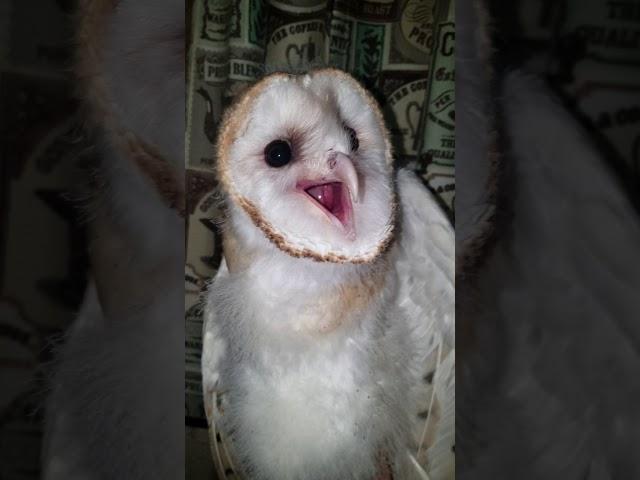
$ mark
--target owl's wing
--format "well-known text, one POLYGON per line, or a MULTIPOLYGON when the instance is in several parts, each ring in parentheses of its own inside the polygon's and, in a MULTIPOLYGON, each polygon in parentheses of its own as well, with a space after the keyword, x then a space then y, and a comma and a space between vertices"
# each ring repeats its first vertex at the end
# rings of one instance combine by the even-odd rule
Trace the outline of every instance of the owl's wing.
POLYGON ((398 173, 398 188, 402 212, 400 241, 394 259, 395 271, 398 283, 397 307, 409 323, 409 337, 413 344, 415 361, 412 368, 416 386, 413 441, 408 454, 419 475, 413 474, 411 478, 448 479, 454 476, 454 422, 455 388, 454 382, 455 360, 454 278, 455 260, 454 231, 450 221, 425 185, 411 172, 401 169, 398 173))
MULTIPOLYGON (((215 320, 215 310, 208 302, 204 308, 203 331, 203 347, 201 361, 203 391, 206 416, 211 423, 212 406, 211 402, 219 380, 219 370, 220 362, 224 354, 226 347, 225 341, 219 335, 215 320)), ((223 258, 217 273, 215 279, 223 278, 229 275, 225 260, 223 258)))
MULTIPOLYGON (((221 361, 224 357, 227 347, 226 342, 219 332, 219 328, 216 321, 216 313, 211 304, 207 303, 204 313, 203 334, 203 345, 201 369, 205 412, 209 426, 209 433, 210 447, 218 477, 222 479, 230 478, 226 473, 236 471, 226 446, 228 442, 216 428, 216 423, 223 413, 224 401, 219 382, 221 361)), ((223 258, 214 280, 217 281, 226 278, 229 274, 226 262, 223 258)))

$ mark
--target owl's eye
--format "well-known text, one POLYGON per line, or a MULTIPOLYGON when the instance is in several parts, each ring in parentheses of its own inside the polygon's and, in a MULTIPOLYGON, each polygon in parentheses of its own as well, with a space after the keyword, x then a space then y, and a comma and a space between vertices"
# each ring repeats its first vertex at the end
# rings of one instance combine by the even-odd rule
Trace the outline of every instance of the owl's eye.
POLYGON ((265 147, 264 154, 266 163, 270 166, 276 168, 282 167, 290 163, 292 156, 291 148, 288 142, 281 140, 274 140, 265 147))
POLYGON ((359 147, 359 141, 357 137, 357 135, 354 129, 344 124, 343 126, 345 130, 349 136, 350 140, 350 147, 353 152, 357 151, 359 147))

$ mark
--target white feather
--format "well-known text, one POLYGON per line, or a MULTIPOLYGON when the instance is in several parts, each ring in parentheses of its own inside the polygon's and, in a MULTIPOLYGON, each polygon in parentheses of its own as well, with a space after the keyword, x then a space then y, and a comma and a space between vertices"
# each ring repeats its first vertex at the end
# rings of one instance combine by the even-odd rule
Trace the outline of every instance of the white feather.
POLYGON ((398 174, 398 184, 402 205, 403 220, 398 252, 393 261, 399 282, 399 290, 395 303, 409 323, 410 329, 409 340, 415 347, 418 354, 412 367, 417 403, 413 410, 414 415, 427 411, 427 419, 423 422, 413 421, 417 428, 414 434, 415 455, 426 467, 432 479, 453 478, 454 458, 455 388, 454 384, 455 362, 455 293, 454 276, 455 264, 454 233, 450 222, 425 187, 414 175, 401 170, 398 174), (432 376, 432 386, 425 383, 426 376, 432 376), (434 417, 433 410, 438 405, 438 418, 434 417))

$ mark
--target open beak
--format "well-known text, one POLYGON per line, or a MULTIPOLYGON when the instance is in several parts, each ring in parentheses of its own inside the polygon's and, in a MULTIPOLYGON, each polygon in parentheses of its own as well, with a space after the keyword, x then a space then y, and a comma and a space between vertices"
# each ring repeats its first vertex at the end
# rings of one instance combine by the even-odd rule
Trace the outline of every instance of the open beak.
POLYGON ((342 229, 347 237, 352 240, 356 238, 353 204, 359 202, 359 189, 357 173, 350 158, 342 153, 338 153, 330 158, 329 163, 330 173, 317 180, 305 180, 298 182, 298 189, 304 192, 308 197, 327 217, 335 226, 342 229))

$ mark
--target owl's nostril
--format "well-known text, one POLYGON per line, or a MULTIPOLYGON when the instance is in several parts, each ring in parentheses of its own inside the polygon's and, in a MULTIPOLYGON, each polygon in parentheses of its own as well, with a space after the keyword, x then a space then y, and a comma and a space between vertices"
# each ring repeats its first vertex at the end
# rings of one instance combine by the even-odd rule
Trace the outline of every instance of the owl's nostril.
POLYGON ((328 164, 330 169, 333 170, 336 166, 337 164, 336 155, 335 153, 331 153, 328 159, 328 164))

